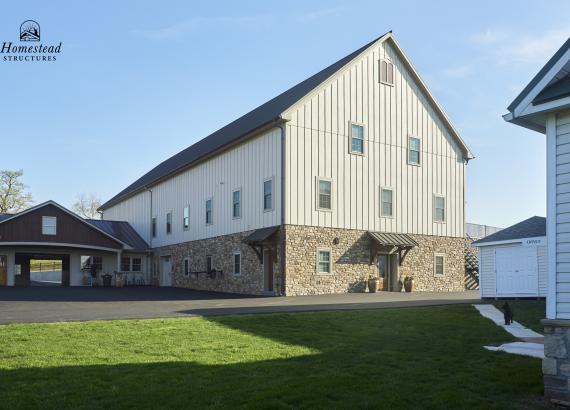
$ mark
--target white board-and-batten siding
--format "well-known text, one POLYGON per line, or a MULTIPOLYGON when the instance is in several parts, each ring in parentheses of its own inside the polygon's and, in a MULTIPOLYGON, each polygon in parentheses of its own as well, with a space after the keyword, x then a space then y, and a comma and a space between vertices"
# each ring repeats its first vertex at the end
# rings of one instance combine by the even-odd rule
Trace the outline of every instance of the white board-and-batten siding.
POLYGON ((150 192, 146 191, 125 200, 105 210, 103 219, 128 221, 147 242, 155 247, 196 240, 277 225, 281 224, 281 130, 277 127, 231 148, 150 188, 152 192, 152 213, 150 203, 150 192), (263 210, 263 182, 270 177, 273 181, 273 209, 268 212, 263 210), (235 189, 242 189, 242 217, 234 219, 232 215, 232 194, 235 189), (206 226, 206 202, 209 198, 213 201, 213 223, 206 226), (190 225, 188 230, 183 229, 183 210, 187 205, 190 211, 190 225), (166 234, 166 214, 172 211, 172 234, 166 234), (151 240, 151 215, 157 218, 157 236, 151 240))
POLYGON ((462 150, 410 73, 400 56, 391 44, 384 42, 375 46, 285 113, 285 117, 291 120, 286 124, 285 221, 291 224, 456 237, 464 237, 464 193, 465 163, 462 150), (332 180, 332 211, 319 210, 317 206, 317 177, 332 180), (364 155, 350 154, 350 122, 364 125, 364 155), (379 59, 387 58, 395 64, 395 86, 382 84, 378 81, 379 59), (380 188, 393 189, 394 217, 382 217, 380 210, 380 188), (421 166, 408 165, 408 139, 411 135, 421 140, 421 166), (446 222, 434 222, 434 195, 443 195, 446 199, 446 222))

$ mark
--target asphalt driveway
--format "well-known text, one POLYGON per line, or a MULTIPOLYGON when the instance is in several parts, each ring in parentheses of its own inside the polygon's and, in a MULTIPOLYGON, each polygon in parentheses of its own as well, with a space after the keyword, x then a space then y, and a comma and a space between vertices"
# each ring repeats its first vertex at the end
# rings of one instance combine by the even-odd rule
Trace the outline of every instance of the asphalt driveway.
POLYGON ((364 309, 440 305, 444 304, 473 303, 479 300, 479 292, 475 291, 440 293, 432 292, 397 293, 381 292, 374 294, 362 293, 310 296, 282 297, 261 297, 198 291, 188 289, 155 287, 101 288, 75 287, 71 288, 51 287, 34 287, 26 288, 6 287, 0 289, 0 324, 27 322, 46 322, 159 318, 235 314, 335 310, 364 309))

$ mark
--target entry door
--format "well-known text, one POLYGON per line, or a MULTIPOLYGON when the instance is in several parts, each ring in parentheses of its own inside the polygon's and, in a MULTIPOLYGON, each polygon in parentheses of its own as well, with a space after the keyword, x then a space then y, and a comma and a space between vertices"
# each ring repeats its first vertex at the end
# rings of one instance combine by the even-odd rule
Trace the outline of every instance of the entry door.
POLYGON ((270 292, 274 290, 273 281, 273 261, 272 254, 271 250, 264 250, 263 255, 264 282, 264 290, 270 292))
POLYGON ((380 279, 383 279, 383 290, 389 290, 390 276, 390 256, 387 254, 378 254, 378 272, 380 279))
POLYGON ((497 296, 506 295, 523 294, 536 295, 538 292, 538 277, 537 254, 537 247, 532 247, 515 246, 511 247, 497 248, 495 252, 495 263, 497 286, 497 296))
POLYGON ((160 285, 163 286, 168 287, 172 285, 171 280, 171 259, 168 255, 168 257, 162 257, 162 261, 161 278, 160 285))
POLYGON ((7 256, 3 255, 0 255, 0 286, 7 286, 7 256))

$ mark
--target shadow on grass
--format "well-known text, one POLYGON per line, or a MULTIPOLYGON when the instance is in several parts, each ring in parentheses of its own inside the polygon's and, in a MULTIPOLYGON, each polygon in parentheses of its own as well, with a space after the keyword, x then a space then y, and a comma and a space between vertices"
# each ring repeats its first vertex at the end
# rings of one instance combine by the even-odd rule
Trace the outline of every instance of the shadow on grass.
MULTIPOLYGON (((481 346, 486 343, 509 340, 509 335, 476 315, 471 305, 398 310, 363 311, 212 317, 205 319, 227 328, 296 346, 301 345, 317 350, 317 354, 273 360, 215 365, 205 365, 187 361, 156 363, 142 363, 17 369, 0 371, 0 407, 14 408, 179 408, 225 407, 318 408, 512 408, 532 397, 541 394, 542 386, 539 360, 485 351, 481 346)), ((173 319, 167 323, 182 326, 191 326, 191 320, 173 319)))

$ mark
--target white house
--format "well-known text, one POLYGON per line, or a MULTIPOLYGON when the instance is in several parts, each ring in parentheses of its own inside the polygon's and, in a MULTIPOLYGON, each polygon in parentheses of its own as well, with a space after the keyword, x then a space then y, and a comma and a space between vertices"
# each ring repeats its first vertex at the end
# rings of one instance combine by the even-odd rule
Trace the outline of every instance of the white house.
POLYGON ((535 216, 474 242, 473 246, 479 247, 479 285, 482 298, 509 297, 546 297, 547 289, 547 255, 546 232, 546 218, 535 216))
POLYGON ((508 107, 509 113, 503 117, 506 121, 546 134, 547 156, 547 223, 548 263, 547 320, 543 321, 545 328, 545 357, 543 367, 546 395, 556 400, 561 400, 570 404, 570 374, 565 369, 570 368, 570 294, 570 58, 570 38, 564 44, 545 65, 508 107))

